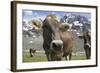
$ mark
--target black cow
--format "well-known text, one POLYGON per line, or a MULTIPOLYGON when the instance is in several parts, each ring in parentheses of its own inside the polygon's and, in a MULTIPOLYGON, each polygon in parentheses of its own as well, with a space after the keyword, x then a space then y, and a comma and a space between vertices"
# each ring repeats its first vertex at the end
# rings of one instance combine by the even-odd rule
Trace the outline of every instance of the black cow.
POLYGON ((29 49, 30 57, 33 57, 36 51, 36 49, 32 48, 29 49))
POLYGON ((90 59, 91 55, 91 34, 89 30, 88 30, 82 34, 84 35, 82 36, 80 36, 78 37, 84 40, 84 48, 87 60, 88 59, 90 59))

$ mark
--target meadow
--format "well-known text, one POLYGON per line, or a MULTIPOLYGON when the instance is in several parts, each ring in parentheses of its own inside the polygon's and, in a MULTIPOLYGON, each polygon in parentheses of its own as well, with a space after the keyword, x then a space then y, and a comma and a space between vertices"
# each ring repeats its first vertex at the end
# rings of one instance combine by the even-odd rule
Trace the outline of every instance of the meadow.
MULTIPOLYGON (((36 52, 33 57, 30 57, 30 55, 28 51, 25 51, 23 54, 23 62, 43 62, 47 61, 46 55, 45 54, 43 50, 41 51, 36 51, 36 52)), ((83 55, 79 54, 81 55, 77 54, 73 54, 72 56, 72 60, 86 60, 85 54, 81 54, 83 55)), ((61 60, 66 60, 64 58, 61 60)))

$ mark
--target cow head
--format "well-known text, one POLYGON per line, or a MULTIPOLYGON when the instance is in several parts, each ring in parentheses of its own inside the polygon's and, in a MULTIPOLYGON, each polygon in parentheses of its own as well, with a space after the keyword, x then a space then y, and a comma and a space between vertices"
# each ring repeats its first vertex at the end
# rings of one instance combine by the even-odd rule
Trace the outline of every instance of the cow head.
POLYGON ((87 48, 91 48, 91 33, 88 31, 84 33, 84 47, 87 48))
MULTIPOLYGON (((52 54, 54 56, 53 58, 55 58, 55 60, 60 60, 61 57, 62 56, 63 41, 61 40, 61 38, 60 38, 60 33, 59 32, 61 28, 60 27, 61 27, 60 25, 61 25, 60 22, 57 21, 57 19, 56 19, 56 15, 51 14, 46 17, 45 20, 43 21, 43 39, 44 39, 43 47, 46 50, 52 51, 53 54, 52 54)), ((53 59, 54 60, 54 59, 53 59)))
POLYGON ((63 55, 63 41, 62 41, 60 33, 63 32, 64 32, 69 29, 69 27, 67 23, 61 23, 58 21, 57 20, 56 15, 51 14, 47 16, 43 22, 43 37, 44 41, 43 46, 44 49, 47 54, 50 53, 51 56, 51 60, 61 60, 61 59, 63 55))

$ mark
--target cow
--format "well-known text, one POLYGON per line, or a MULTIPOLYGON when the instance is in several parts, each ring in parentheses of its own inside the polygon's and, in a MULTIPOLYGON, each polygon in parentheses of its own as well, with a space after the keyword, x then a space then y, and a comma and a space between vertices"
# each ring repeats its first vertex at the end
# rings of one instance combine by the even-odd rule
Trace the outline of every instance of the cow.
POLYGON ((68 55, 70 61, 71 59, 73 46, 74 42, 73 44, 73 38, 69 31, 67 31, 69 27, 67 24, 61 23, 58 21, 56 15, 52 14, 49 14, 45 19, 43 22, 43 27, 42 25, 43 31, 43 47, 48 61, 58 61, 62 60, 62 57, 65 57, 66 60, 68 60, 67 57, 68 55))
POLYGON ((30 57, 33 57, 36 51, 36 49, 32 48, 29 49, 30 57))
POLYGON ((84 40, 84 48, 86 56, 86 59, 90 59, 91 55, 91 33, 88 29, 87 31, 83 33, 84 34, 78 37, 84 40))

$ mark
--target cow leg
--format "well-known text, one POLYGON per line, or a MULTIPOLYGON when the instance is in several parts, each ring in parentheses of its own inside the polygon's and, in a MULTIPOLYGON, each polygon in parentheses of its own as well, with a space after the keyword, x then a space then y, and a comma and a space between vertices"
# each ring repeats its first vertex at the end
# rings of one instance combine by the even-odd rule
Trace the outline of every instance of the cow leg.
POLYGON ((86 59, 90 59, 91 53, 91 49, 89 48, 83 48, 85 49, 86 59))
POLYGON ((69 60, 69 55, 66 53, 65 52, 63 56, 65 57, 65 60, 69 60))
POLYGON ((91 57, 91 48, 89 48, 89 60, 91 57))
POLYGON ((30 57, 34 57, 33 56, 31 48, 29 51, 30 55, 30 57))
POLYGON ((72 53, 67 54, 67 53, 64 54, 65 60, 71 60, 72 57, 72 53))
POLYGON ((51 56, 49 52, 45 52, 46 56, 48 61, 51 61, 51 56))
POLYGON ((69 60, 69 56, 67 55, 65 55, 65 60, 69 60))
POLYGON ((72 52, 70 55, 69 53, 69 60, 71 60, 72 56, 72 52))
POLYGON ((65 60, 68 60, 67 57, 68 56, 65 56, 65 60))
POLYGON ((32 53, 30 53, 30 57, 33 57, 32 53))
POLYGON ((65 60, 71 60, 71 56, 73 55, 69 54, 71 55, 65 56, 65 60))

